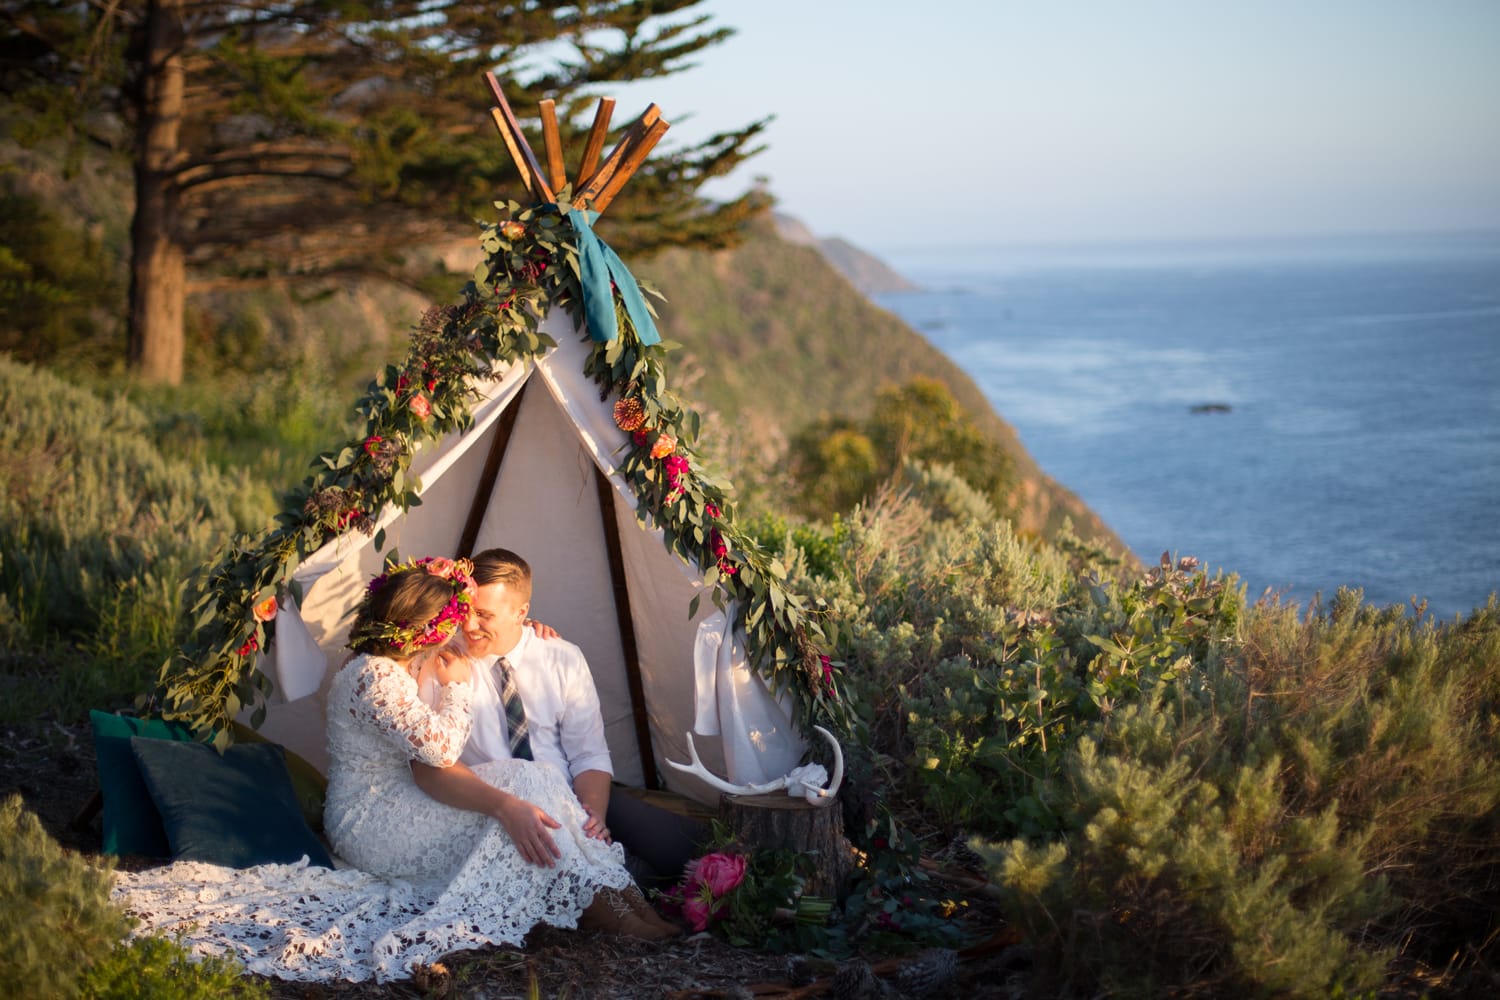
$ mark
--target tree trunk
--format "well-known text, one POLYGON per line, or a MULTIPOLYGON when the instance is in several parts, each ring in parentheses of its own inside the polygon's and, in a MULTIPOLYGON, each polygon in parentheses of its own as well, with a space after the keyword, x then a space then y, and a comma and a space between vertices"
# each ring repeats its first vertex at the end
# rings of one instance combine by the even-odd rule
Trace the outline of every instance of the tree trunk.
POLYGON ((127 365, 144 381, 180 384, 183 373, 184 330, 183 321, 186 286, 185 256, 179 232, 179 194, 174 173, 180 159, 179 133, 184 109, 184 88, 182 0, 153 0, 148 7, 135 169, 136 203, 132 227, 132 260, 127 365))
POLYGON ((736 842, 748 849, 789 847, 801 853, 813 855, 817 871, 805 887, 805 893, 813 896, 834 897, 853 869, 853 848, 843 834, 842 810, 838 802, 819 805, 781 793, 762 795, 721 795, 718 818, 728 829, 736 842))

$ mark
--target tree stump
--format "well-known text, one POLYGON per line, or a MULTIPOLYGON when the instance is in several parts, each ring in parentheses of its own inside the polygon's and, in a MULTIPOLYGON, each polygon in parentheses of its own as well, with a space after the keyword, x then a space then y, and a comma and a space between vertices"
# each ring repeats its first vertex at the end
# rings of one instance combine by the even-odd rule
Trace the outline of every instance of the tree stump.
POLYGON ((800 797, 793 797, 782 792, 758 795, 720 795, 719 818, 737 842, 747 849, 766 848, 788 848, 813 857, 816 871, 803 890, 810 896, 834 897, 853 869, 853 847, 843 835, 842 810, 838 802, 814 804, 800 797))

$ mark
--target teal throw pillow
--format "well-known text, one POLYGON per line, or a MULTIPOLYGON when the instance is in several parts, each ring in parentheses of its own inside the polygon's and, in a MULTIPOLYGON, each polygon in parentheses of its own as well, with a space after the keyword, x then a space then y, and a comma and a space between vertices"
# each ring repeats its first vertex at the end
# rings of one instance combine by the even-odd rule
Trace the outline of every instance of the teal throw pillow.
POLYGON ((194 860, 235 868, 271 863, 292 863, 307 855, 313 865, 332 868, 333 860, 303 818, 280 745, 272 743, 233 744, 222 755, 210 745, 134 737, 129 741, 160 816, 175 860, 194 860))
POLYGON ((130 745, 131 736, 139 736, 174 741, 193 741, 193 731, 182 723, 122 716, 95 710, 90 713, 103 804, 102 817, 103 838, 102 849, 106 854, 134 854, 160 858, 170 857, 171 851, 165 830, 130 745))

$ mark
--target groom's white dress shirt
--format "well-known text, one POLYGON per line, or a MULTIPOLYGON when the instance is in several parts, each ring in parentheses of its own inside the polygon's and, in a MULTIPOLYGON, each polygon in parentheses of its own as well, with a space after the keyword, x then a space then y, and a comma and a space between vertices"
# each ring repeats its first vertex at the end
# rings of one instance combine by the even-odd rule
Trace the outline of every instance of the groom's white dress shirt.
MULTIPOLYGON (((576 645, 561 639, 540 639, 527 627, 515 647, 503 654, 510 665, 524 706, 533 758, 559 767, 570 782, 584 771, 595 770, 614 775, 598 698, 584 655, 576 645)), ((498 656, 492 655, 474 660, 471 706, 473 725, 460 760, 471 766, 493 760, 510 759, 504 710, 494 670, 498 656)))

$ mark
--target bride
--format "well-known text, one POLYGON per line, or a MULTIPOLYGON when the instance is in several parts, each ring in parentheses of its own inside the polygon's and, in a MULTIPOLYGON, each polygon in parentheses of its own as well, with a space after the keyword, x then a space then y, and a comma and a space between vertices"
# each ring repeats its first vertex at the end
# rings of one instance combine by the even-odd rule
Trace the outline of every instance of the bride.
POLYGON ((562 825, 552 833, 559 854, 549 868, 526 862, 498 819, 441 804, 418 789, 409 766, 415 760, 441 765, 456 761, 469 732, 469 663, 449 645, 471 606, 466 562, 430 559, 391 566, 369 585, 350 634, 351 656, 331 683, 328 705, 330 767, 324 826, 343 865, 331 870, 302 862, 237 869, 189 860, 142 872, 116 872, 114 896, 142 922, 133 933, 176 934, 197 953, 237 956, 251 972, 289 980, 391 980, 458 950, 487 945, 519 945, 534 925, 579 926, 659 940, 682 933, 652 910, 623 866, 623 848, 585 835, 586 813, 560 772, 546 764, 515 760, 497 761, 474 769, 484 780, 551 815, 562 825))

